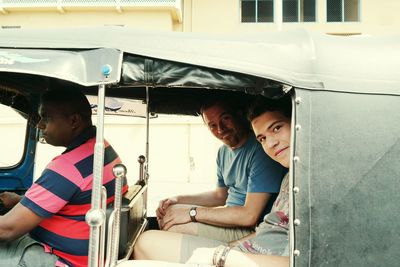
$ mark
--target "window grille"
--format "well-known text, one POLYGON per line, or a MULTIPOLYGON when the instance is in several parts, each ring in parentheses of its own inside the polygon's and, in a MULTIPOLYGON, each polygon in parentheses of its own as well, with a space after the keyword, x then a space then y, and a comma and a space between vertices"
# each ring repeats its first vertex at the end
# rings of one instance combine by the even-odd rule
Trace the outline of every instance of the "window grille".
POLYGON ((241 0, 241 14, 242 22, 273 22, 274 20, 274 9, 273 0, 241 0))
POLYGON ((359 21, 359 17, 360 1, 358 0, 327 0, 327 21, 330 22, 352 22, 359 21))
POLYGON ((315 22, 316 20, 316 1, 314 0, 282 0, 283 22, 315 22))

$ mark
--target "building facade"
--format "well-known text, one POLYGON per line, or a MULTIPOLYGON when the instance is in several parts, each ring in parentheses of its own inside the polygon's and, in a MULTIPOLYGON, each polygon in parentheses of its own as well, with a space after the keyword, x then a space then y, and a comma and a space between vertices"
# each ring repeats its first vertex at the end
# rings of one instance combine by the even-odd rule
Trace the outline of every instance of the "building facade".
POLYGON ((400 32, 400 19, 397 15, 400 5, 400 0, 385 0, 381 1, 373 0, 0 0, 0 27, 5 28, 86 27, 105 25, 116 25, 146 29, 152 29, 172 31, 221 33, 277 31, 298 28, 303 28, 324 33, 350 35, 355 34, 387 34, 400 32))

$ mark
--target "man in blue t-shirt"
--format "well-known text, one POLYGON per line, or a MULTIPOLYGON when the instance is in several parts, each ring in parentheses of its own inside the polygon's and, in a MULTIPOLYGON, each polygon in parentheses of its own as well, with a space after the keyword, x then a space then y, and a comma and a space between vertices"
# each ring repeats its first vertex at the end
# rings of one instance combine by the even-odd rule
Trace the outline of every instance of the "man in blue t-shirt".
POLYGON ((263 216, 270 208, 279 190, 282 179, 287 170, 264 154, 261 146, 256 140, 242 111, 232 103, 221 99, 206 103, 201 107, 200 112, 205 123, 213 135, 224 143, 218 151, 217 162, 217 186, 215 190, 193 195, 180 195, 161 200, 156 212, 160 229, 175 232, 196 235, 228 242, 239 239, 253 232, 255 226, 263 216))

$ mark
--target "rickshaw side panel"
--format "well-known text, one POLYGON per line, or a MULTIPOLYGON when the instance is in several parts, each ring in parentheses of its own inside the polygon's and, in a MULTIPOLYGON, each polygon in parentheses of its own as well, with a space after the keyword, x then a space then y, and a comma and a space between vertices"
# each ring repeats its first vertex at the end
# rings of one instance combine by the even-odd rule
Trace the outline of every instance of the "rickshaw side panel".
POLYGON ((400 180, 400 96, 390 95, 358 94, 317 91, 296 90, 296 94, 301 100, 296 106, 296 125, 302 126, 295 134, 295 146, 294 155, 300 158, 294 165, 294 185, 300 189, 294 196, 295 208, 294 219, 300 219, 300 224, 295 226, 295 250, 299 250, 300 255, 295 258, 295 266, 398 266, 400 259, 398 251, 400 244, 400 234, 397 228, 400 220, 399 196, 400 180))

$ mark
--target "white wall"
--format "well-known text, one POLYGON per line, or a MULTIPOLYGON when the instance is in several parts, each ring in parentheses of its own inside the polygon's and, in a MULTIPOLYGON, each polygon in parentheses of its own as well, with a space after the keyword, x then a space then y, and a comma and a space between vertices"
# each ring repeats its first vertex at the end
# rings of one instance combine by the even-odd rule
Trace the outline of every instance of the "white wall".
MULTIPOLYGON (((149 164, 149 170, 152 180, 161 181, 186 182, 190 182, 206 183, 215 181, 215 159, 217 150, 221 143, 210 134, 208 130, 203 124, 201 118, 195 117, 179 117, 163 117, 151 119, 150 124, 150 130, 149 145, 150 149, 149 164)), ((128 169, 129 178, 132 183, 137 179, 139 171, 137 159, 139 155, 145 155, 146 132, 145 119, 140 118, 118 117, 111 117, 106 119, 105 124, 104 137, 111 143, 126 165, 128 169)), ((62 152, 64 148, 55 147, 45 144, 39 144, 37 153, 38 155, 36 165, 36 176, 40 175, 41 171, 52 158, 62 152)))
POLYGON ((13 112, 10 108, 0 104, 0 147, 1 151, 0 156, 0 167, 6 167, 14 165, 18 163, 21 159, 23 154, 24 146, 24 142, 26 127, 25 125, 26 121, 24 118, 15 112, 13 112))

